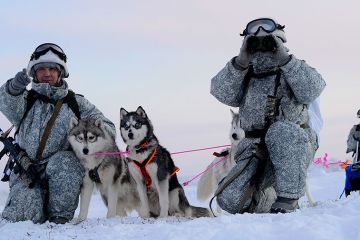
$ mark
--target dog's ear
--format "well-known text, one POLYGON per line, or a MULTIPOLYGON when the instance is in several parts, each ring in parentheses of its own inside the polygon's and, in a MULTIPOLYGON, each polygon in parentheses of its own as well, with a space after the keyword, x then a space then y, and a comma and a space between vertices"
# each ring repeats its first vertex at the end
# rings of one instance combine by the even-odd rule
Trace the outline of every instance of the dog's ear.
POLYGON ((147 117, 145 110, 140 106, 139 106, 136 111, 137 114, 144 118, 148 118, 147 117))
POLYGON ((101 118, 97 118, 99 119, 96 119, 94 125, 100 128, 104 127, 103 126, 103 120, 101 118))
POLYGON ((69 126, 71 130, 72 129, 79 124, 78 119, 76 117, 72 117, 70 120, 69 126))
POLYGON ((121 108, 120 111, 120 119, 122 119, 129 113, 123 108, 121 108))

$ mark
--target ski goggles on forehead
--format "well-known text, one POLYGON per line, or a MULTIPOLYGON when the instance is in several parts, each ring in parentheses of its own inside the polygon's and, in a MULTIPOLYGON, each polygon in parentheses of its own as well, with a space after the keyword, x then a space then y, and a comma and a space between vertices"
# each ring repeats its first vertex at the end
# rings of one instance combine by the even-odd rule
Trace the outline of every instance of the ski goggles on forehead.
POLYGON ((278 29, 282 30, 285 26, 278 24, 272 19, 268 18, 261 18, 252 21, 248 23, 245 29, 242 34, 239 34, 242 36, 251 35, 255 35, 261 30, 259 29, 263 29, 265 32, 270 33, 278 29))
POLYGON ((52 43, 46 43, 37 47, 34 52, 31 56, 30 61, 32 60, 36 60, 40 57, 45 54, 49 51, 51 51, 59 57, 62 61, 66 62, 67 58, 65 54, 61 48, 57 45, 52 43))

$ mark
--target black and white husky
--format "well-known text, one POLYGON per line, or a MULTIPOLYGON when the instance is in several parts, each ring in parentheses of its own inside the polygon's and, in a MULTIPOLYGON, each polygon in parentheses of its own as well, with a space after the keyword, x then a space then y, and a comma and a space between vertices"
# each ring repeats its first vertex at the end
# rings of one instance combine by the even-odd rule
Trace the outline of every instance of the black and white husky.
POLYGON ((130 151, 128 158, 129 169, 131 174, 136 181, 141 203, 140 211, 142 216, 150 216, 150 212, 154 212, 149 205, 153 200, 149 198, 148 191, 157 191, 159 204, 159 217, 173 216, 196 217, 211 217, 210 211, 205 208, 191 206, 186 198, 184 190, 178 181, 176 173, 177 169, 168 151, 160 145, 158 140, 154 134, 152 124, 141 105, 135 112, 128 112, 121 107, 120 114, 120 129, 122 138, 127 145, 127 150, 130 151))
POLYGON ((101 119, 97 120, 91 119, 82 119, 78 121, 75 117, 70 120, 70 133, 68 139, 76 155, 85 169, 85 173, 81 190, 80 201, 80 211, 77 222, 81 222, 87 218, 90 200, 95 184, 100 191, 103 201, 108 208, 107 215, 107 219, 116 215, 125 216, 132 210, 136 210, 139 206, 139 201, 135 182, 131 177, 125 157, 118 155, 93 155, 97 152, 118 152, 119 150, 114 139, 105 128, 101 119))
MULTIPOLYGON (((197 196, 198 200, 203 201, 207 200, 212 197, 216 190, 220 181, 225 177, 232 168, 236 164, 234 158, 235 154, 234 152, 238 144, 245 136, 245 132, 240 126, 239 114, 234 112, 230 109, 232 117, 231 126, 229 134, 230 139, 231 143, 231 147, 223 150, 207 167, 208 170, 202 175, 198 183, 197 188, 197 196)), ((220 208, 218 207, 216 212, 220 212, 220 208)))

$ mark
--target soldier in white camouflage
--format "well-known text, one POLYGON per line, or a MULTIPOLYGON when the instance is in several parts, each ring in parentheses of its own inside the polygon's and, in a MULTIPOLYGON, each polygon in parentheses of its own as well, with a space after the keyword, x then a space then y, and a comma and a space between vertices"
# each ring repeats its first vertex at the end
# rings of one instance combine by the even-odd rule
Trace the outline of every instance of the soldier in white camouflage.
POLYGON ((54 111, 54 104, 60 99, 68 99, 70 92, 68 84, 65 80, 69 75, 66 63, 66 56, 64 52, 58 45, 51 43, 46 43, 37 47, 32 55, 27 68, 17 74, 0 87, 0 110, 17 129, 16 140, 21 148, 31 160, 30 168, 33 174, 38 174, 39 181, 32 186, 27 174, 11 172, 10 181, 10 192, 1 217, 12 222, 30 220, 36 223, 42 223, 46 221, 57 223, 65 223, 71 220, 77 207, 80 190, 84 173, 83 168, 68 144, 69 124, 71 117, 102 119, 110 133, 115 136, 115 125, 101 113, 97 108, 81 95, 74 94, 71 101, 63 103, 51 129, 43 150, 41 156, 36 156, 45 128, 54 111), (30 109, 28 109, 30 95, 35 98, 30 109), (25 87, 32 81, 31 87, 32 95, 25 87))
MULTIPOLYGON (((237 164, 220 184, 216 193, 218 205, 230 213, 255 212, 262 212, 285 213, 295 211, 298 207, 298 199, 304 195, 306 172, 318 146, 316 133, 309 122, 309 108, 311 104, 318 104, 317 100, 326 85, 320 74, 302 60, 297 59, 294 55, 290 55, 284 44, 287 40, 284 31, 284 26, 269 18, 259 18, 248 23, 242 35, 244 39, 239 55, 230 60, 226 65, 211 81, 211 94, 224 104, 234 107, 238 107, 241 121, 241 127, 245 130, 246 136, 245 140, 240 142, 235 159, 237 164)), ((318 105, 311 109, 319 109, 318 105)), ((315 113, 321 116, 319 112, 315 113)))
MULTIPOLYGON (((358 158, 354 160, 356 161, 360 160, 360 156, 358 152, 357 153, 360 142, 360 124, 357 124, 352 127, 349 133, 347 141, 347 148, 346 153, 348 153, 353 152, 353 156, 355 156, 358 158)), ((360 118, 360 110, 358 110, 357 115, 358 118, 360 118)))

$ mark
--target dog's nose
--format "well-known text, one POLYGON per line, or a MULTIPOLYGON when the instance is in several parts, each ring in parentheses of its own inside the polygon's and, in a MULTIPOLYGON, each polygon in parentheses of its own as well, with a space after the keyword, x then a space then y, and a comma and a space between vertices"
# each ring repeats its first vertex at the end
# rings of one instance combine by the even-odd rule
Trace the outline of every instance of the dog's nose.
POLYGON ((86 148, 85 149, 84 147, 83 152, 86 156, 89 152, 90 151, 86 148))
POLYGON ((238 139, 238 137, 236 133, 233 133, 232 136, 233 139, 236 140, 238 139))
POLYGON ((128 135, 129 138, 132 139, 133 139, 134 134, 130 132, 128 135))

